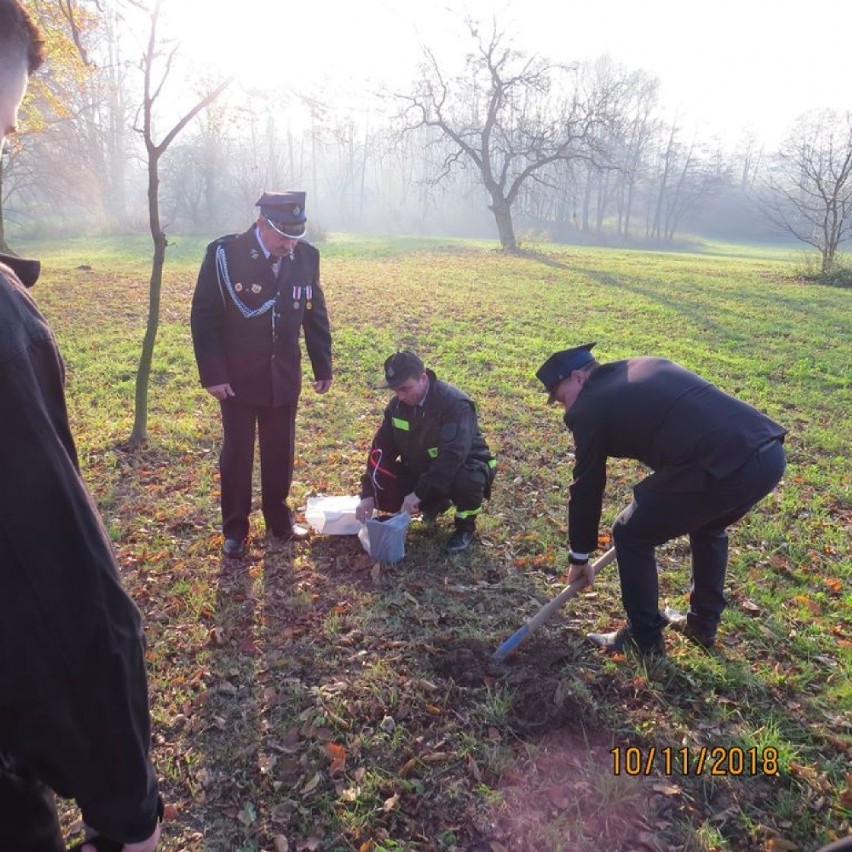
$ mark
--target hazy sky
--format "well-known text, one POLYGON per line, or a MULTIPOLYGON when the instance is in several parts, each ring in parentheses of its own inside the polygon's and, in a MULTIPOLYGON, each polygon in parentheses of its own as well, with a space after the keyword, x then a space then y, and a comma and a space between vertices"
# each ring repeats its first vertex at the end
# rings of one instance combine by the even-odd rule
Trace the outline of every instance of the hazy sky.
POLYGON ((716 135, 731 145, 749 129, 771 147, 779 142, 799 114, 812 108, 852 109, 852 77, 847 37, 852 30, 852 0, 638 0, 492 0, 468 0, 464 4, 418 0, 315 0, 289 4, 280 0, 244 0, 238 5, 248 13, 237 17, 199 13, 199 0, 172 0, 172 14, 178 14, 186 51, 256 84, 277 82, 299 88, 302 81, 327 81, 329 93, 357 92, 362 83, 402 88, 415 69, 423 42, 451 55, 462 55, 463 12, 486 22, 495 16, 517 48, 558 60, 593 59, 605 53, 630 70, 643 68, 661 80, 661 100, 687 131, 695 131, 702 140, 716 135))

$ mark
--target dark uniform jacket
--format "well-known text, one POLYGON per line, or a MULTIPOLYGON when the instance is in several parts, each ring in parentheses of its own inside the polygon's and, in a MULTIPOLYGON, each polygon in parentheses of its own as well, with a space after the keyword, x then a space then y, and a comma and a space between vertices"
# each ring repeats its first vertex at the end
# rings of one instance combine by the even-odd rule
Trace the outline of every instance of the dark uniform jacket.
POLYGON ((206 387, 229 383, 236 394, 235 401, 251 405, 274 406, 297 403, 301 388, 301 359, 300 334, 303 327, 307 349, 316 380, 332 379, 330 330, 324 296, 319 281, 319 252, 311 245, 301 240, 295 247, 292 260, 284 254, 277 281, 260 245, 254 226, 243 234, 222 237, 209 245, 200 270, 192 303, 191 322, 194 347, 202 385, 206 387))
MULTIPOLYGON (((386 462, 398 459, 418 478, 414 490, 422 503, 428 503, 449 493, 450 487, 460 468, 469 462, 482 465, 486 472, 493 463, 493 457, 478 426, 475 405, 469 397, 453 385, 437 379, 433 371, 426 370, 431 384, 422 406, 409 406, 394 397, 385 409, 383 421, 374 438, 373 449, 381 448, 386 462)), ((369 470, 362 478, 361 496, 372 496, 369 470)))
POLYGON ((608 457, 637 459, 655 472, 636 487, 673 492, 705 491, 711 478, 720 479, 737 470, 757 448, 784 435, 785 429, 749 405, 725 393, 697 375, 666 359, 651 357, 641 357, 601 365, 592 372, 564 420, 575 440, 575 465, 569 503, 569 539, 572 550, 584 554, 596 549, 608 457))
POLYGON ((31 285, 38 275, 35 263, 0 256, 0 398, 4 409, 0 424, 0 728, 0 750, 11 754, 62 796, 76 798, 86 821, 108 837, 127 842, 141 840, 153 833, 157 810, 157 785, 149 759, 150 729, 143 638, 139 613, 122 588, 110 541, 80 475, 65 405, 63 366, 51 332, 13 268, 31 285))

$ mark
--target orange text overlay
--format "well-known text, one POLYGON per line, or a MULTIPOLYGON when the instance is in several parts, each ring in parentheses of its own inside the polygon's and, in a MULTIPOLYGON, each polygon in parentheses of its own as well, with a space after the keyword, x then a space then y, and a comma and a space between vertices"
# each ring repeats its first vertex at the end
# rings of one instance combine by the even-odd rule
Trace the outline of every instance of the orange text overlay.
POLYGON ((772 747, 754 747, 722 746, 646 747, 629 746, 610 749, 613 760, 613 775, 618 776, 649 776, 656 773, 671 776, 705 775, 714 776, 736 776, 777 775, 779 770, 777 749, 772 747))

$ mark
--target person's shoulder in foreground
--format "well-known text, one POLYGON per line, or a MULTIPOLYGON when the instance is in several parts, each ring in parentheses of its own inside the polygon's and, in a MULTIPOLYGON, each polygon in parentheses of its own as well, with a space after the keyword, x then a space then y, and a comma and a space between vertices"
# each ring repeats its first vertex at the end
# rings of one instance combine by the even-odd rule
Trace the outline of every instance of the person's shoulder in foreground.
MULTIPOLYGON (((153 852, 159 839, 157 783, 150 760, 150 724, 140 615, 122 587, 110 541, 81 478, 65 405, 63 366, 50 329, 25 288, 36 282, 38 263, 5 257, 0 268, 0 316, 3 350, 0 354, 0 394, 4 401, 0 463, 5 478, 0 497, 0 646, 3 650, 0 675, 0 754, 0 846, 20 852, 64 849, 52 791, 77 800, 90 837, 77 847, 89 852, 111 849, 127 852, 153 852)), ((30 75, 44 60, 44 43, 37 27, 18 0, 0 0, 0 145, 16 129, 18 113, 30 75)))

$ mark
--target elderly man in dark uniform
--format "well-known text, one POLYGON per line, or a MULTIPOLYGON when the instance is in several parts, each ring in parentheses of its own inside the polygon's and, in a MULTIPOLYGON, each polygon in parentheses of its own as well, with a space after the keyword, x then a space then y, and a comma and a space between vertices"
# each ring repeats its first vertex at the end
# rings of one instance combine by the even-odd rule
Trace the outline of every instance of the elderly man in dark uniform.
POLYGON ((383 420, 373 439, 366 471, 361 480, 361 500, 356 509, 356 517, 363 522, 377 509, 384 512, 404 511, 412 515, 422 513, 424 520, 432 522, 454 504, 456 508, 454 532, 447 545, 449 553, 458 553, 468 548, 473 540, 477 517, 490 490, 497 464, 480 432, 474 402, 456 387, 437 378, 414 352, 402 351, 390 356, 384 363, 385 380, 380 386, 391 388, 395 395, 385 410, 383 420))
POLYGON ((332 383, 331 340, 327 311, 319 277, 319 252, 305 240, 305 192, 265 192, 257 202, 261 215, 247 232, 220 238, 209 245, 200 270, 192 304, 191 323, 195 353, 202 385, 220 402, 224 437, 220 456, 221 504, 225 555, 234 559, 245 555, 251 505, 255 431, 260 444, 262 510, 267 530, 281 541, 300 540, 308 535, 306 528, 295 524, 287 503, 293 470, 295 419, 301 387, 301 333, 303 329, 314 378, 313 389, 324 394, 332 383))
MULTIPOLYGON (((0 425, 0 768, 0 848, 14 852, 66 852, 54 803, 54 792, 77 801, 86 827, 86 840, 73 848, 87 852, 153 852, 160 838, 158 785, 150 759, 150 726, 143 637, 139 612, 123 589, 110 539, 82 479, 66 407, 63 363, 51 331, 28 291, 40 274, 39 262, 0 254, 0 398, 4 407, 0 425)), ((44 44, 41 34, 18 0, 0 0, 0 149, 6 135, 13 133, 29 76, 44 60, 44 44)))
POLYGON ((608 457, 637 459, 654 472, 634 487, 634 502, 617 517, 613 529, 623 601, 629 624, 612 633, 588 635, 593 643, 616 651, 629 644, 643 652, 664 653, 662 630, 671 619, 659 611, 655 547, 681 535, 689 535, 692 557, 692 585, 688 615, 672 625, 681 628, 690 640, 707 649, 712 646, 726 601, 723 593, 728 553, 727 527, 743 516, 778 484, 785 468, 784 429, 768 417, 671 361, 655 357, 639 357, 600 365, 591 354, 593 343, 554 353, 536 372, 552 400, 561 403, 575 442, 574 477, 569 490, 569 583, 583 575, 592 583, 588 556, 596 548, 608 457))

